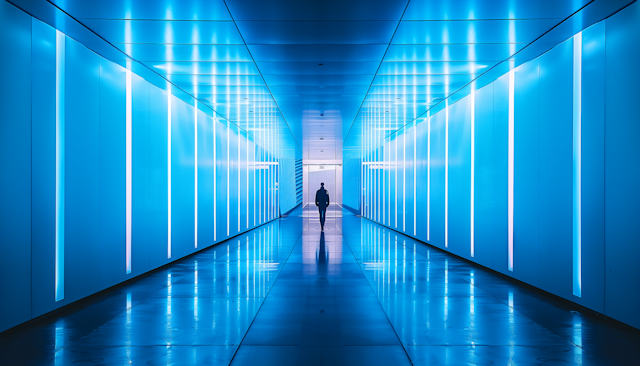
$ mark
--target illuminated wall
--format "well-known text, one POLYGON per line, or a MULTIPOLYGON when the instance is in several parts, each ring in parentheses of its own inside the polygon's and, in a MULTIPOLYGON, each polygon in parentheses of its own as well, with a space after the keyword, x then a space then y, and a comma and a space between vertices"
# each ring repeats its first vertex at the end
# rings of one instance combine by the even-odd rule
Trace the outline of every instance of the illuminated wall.
POLYGON ((122 67, 104 59, 77 42, 5 2, 0 0, 0 47, 12 56, 0 59, 0 75, 5 84, 0 101, 2 116, 0 124, 0 202, 0 270, 4 278, 0 283, 0 331, 4 330, 246 231, 278 217, 281 199, 287 209, 296 204, 294 157, 285 156, 285 168, 280 172, 277 150, 258 116, 255 136, 226 121, 213 118, 212 111, 198 105, 187 95, 160 89, 122 67), (287 190, 280 196, 278 185, 281 178, 287 190))
POLYGON ((633 61, 640 56, 640 4, 635 3, 611 17, 577 34, 536 59, 522 65, 494 81, 462 96, 454 95, 420 118, 387 137, 380 114, 375 111, 363 115, 360 154, 345 156, 345 166, 350 167, 344 192, 361 192, 359 200, 344 202, 354 209, 360 207, 365 217, 477 263, 640 328, 640 267, 636 263, 640 253, 640 233, 637 228, 640 217, 640 127, 637 108, 640 73, 633 61))

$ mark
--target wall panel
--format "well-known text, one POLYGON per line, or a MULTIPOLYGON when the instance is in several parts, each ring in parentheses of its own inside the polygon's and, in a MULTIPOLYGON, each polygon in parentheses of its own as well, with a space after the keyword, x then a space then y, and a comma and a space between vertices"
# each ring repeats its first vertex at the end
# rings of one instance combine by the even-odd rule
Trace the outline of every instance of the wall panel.
POLYGON ((604 312, 605 271, 605 154, 605 74, 601 71, 605 70, 605 23, 602 22, 591 27, 583 32, 582 56, 582 146, 587 147, 582 149, 582 298, 573 300, 600 312, 604 312))
POLYGON ((573 40, 568 40, 540 57, 539 71, 540 75, 539 152, 539 225, 538 229, 539 280, 539 285, 555 294, 567 297, 572 295, 573 172, 573 40))
POLYGON ((99 218, 100 201, 99 194, 100 178, 99 155, 100 133, 99 116, 100 96, 100 60, 98 56, 77 42, 67 38, 66 43, 65 116, 65 246, 64 250, 65 260, 65 279, 73 279, 73 281, 65 281, 65 304, 82 298, 101 289, 99 282, 100 257, 99 218))
POLYGON ((466 98, 450 106, 449 139, 449 243, 449 251, 466 258, 470 258, 470 222, 471 214, 470 210, 471 174, 471 161, 470 98, 466 98))
POLYGON ((640 151, 640 127, 637 107, 639 95, 637 86, 640 85, 640 71, 637 67, 635 61, 640 55, 640 5, 636 2, 606 21, 606 72, 605 183, 606 283, 605 314, 640 328, 640 290, 640 268, 637 264, 637 258, 640 258, 640 233, 637 228, 640 217, 638 209, 640 205, 640 151))
POLYGON ((32 79, 31 94, 33 99, 40 102, 31 104, 32 112, 32 148, 31 167, 32 171, 31 188, 32 203, 31 224, 31 256, 32 276, 31 280, 32 292, 32 316, 37 317, 60 306, 55 301, 55 259, 55 244, 56 222, 55 218, 56 202, 56 30, 33 18, 32 23, 33 34, 32 51, 33 60, 38 60, 32 63, 32 79))
POLYGON ((0 285, 0 292, 5 300, 0 302, 0 314, 12 314, 0 317, 0 330, 16 325, 29 319, 31 315, 31 236, 31 131, 31 63, 32 57, 30 40, 32 31, 31 18, 5 2, 0 3, 0 49, 10 50, 10 54, 0 58, 0 75, 5 87, 1 91, 0 106, 2 113, 2 121, 0 125, 0 169, 3 173, 3 177, 0 181, 0 231, 2 235, 2 255, 0 255, 0 266, 3 279, 0 285))
POLYGON ((111 62, 101 59, 100 64, 99 119, 99 220, 100 290, 109 287, 126 279, 126 74, 125 69, 111 62))
MULTIPOLYGON (((166 231, 166 225, 157 227, 153 225, 153 213, 154 199, 161 199, 162 197, 154 196, 151 190, 152 162, 151 148, 152 142, 150 134, 151 130, 149 103, 150 93, 149 84, 137 75, 132 75, 132 215, 131 260, 131 274, 127 277, 132 277, 148 271, 151 267, 150 262, 152 236, 152 231, 166 231)), ((154 245, 161 246, 161 242, 154 245)))
POLYGON ((515 71, 514 118, 514 209, 513 217, 514 233, 513 241, 514 253, 513 273, 516 277, 535 286, 538 285, 539 196, 539 129, 540 111, 539 102, 540 98, 539 79, 539 59, 518 67, 515 71))

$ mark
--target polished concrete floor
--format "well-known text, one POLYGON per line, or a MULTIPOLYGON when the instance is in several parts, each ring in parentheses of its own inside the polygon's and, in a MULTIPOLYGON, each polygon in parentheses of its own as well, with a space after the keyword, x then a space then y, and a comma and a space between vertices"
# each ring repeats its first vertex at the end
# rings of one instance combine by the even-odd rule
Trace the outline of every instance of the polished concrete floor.
POLYGON ((321 234, 316 210, 297 210, 288 216, 131 281, 71 305, 51 315, 0 334, 0 365, 120 365, 124 364, 167 365, 411 365, 640 365, 640 331, 583 310, 568 302, 516 282, 341 210, 329 211, 325 232, 321 234))

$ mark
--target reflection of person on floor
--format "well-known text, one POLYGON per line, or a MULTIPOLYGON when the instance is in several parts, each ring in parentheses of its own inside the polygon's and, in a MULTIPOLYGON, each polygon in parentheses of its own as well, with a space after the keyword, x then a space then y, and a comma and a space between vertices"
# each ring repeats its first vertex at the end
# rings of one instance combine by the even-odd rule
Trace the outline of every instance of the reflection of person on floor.
POLYGON ((321 232, 319 247, 317 257, 317 263, 320 265, 325 265, 327 264, 328 254, 326 248, 325 241, 324 232, 321 232))
POLYGON ((321 229, 324 230, 324 226, 326 214, 327 207, 329 206, 330 201, 328 192, 324 188, 324 183, 321 183, 321 188, 317 191, 315 199, 316 206, 318 206, 320 217, 321 229))

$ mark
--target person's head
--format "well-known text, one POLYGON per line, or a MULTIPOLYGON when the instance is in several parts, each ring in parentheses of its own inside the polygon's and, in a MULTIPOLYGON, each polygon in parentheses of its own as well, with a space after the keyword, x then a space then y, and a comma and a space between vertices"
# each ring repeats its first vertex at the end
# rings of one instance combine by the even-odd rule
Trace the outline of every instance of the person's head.
POLYGON ((321 188, 324 188, 324 184, 322 181, 321 186, 321 188))

